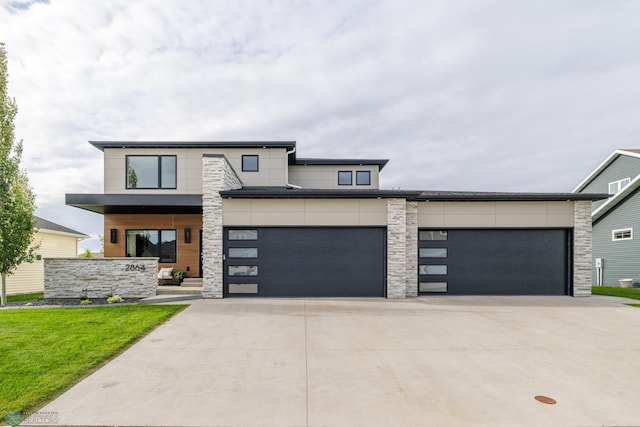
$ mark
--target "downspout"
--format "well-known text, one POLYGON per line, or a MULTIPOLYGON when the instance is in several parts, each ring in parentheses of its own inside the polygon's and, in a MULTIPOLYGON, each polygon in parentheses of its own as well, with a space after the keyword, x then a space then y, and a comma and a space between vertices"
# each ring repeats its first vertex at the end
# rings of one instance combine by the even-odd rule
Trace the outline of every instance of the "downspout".
POLYGON ((297 189, 301 189, 303 187, 289 183, 289 168, 288 159, 289 155, 293 154, 297 151, 295 145, 292 150, 286 152, 286 157, 287 163, 285 173, 285 183, 286 187, 289 187, 297 189))

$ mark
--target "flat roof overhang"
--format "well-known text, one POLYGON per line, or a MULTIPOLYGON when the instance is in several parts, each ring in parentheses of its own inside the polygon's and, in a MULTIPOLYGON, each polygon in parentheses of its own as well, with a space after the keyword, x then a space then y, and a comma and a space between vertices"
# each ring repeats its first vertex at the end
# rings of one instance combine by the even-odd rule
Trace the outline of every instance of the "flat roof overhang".
POLYGON ((284 148, 291 151, 296 145, 296 141, 89 141, 90 144, 102 151, 106 148, 206 148, 284 148))
POLYGON ((179 214, 202 214, 202 195, 198 194, 66 194, 64 204, 100 214, 121 213, 144 214, 166 214, 170 213, 179 214))
POLYGON ((289 164, 298 165, 313 165, 346 166, 377 166, 378 170, 382 170, 389 161, 389 159, 337 159, 315 158, 297 158, 289 164))

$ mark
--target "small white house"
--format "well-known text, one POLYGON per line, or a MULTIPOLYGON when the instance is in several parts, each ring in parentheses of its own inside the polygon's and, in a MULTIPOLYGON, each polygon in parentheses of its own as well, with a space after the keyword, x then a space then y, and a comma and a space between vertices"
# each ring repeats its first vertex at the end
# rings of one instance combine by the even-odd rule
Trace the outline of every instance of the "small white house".
POLYGON ((71 229, 35 216, 37 223, 37 232, 33 240, 34 244, 40 244, 37 254, 36 260, 32 263, 25 263, 19 266, 13 274, 7 276, 7 294, 11 295, 35 292, 42 292, 44 289, 44 258, 62 258, 77 257, 78 249, 78 241, 90 236, 71 229))

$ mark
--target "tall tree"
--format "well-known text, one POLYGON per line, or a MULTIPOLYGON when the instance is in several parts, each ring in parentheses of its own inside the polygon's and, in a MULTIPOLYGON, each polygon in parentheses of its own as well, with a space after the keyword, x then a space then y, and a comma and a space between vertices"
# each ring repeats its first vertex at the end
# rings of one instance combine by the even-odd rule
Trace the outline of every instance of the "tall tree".
POLYGON ((26 173, 20 169, 20 164, 22 152, 22 140, 16 142, 14 134, 14 120, 17 113, 16 101, 8 96, 8 77, 7 56, 4 43, 0 42, 0 269, 1 281, 0 304, 6 305, 6 277, 14 272, 18 265, 26 261, 33 261, 35 248, 30 246, 35 233, 35 219, 33 215, 35 208, 35 197, 29 185, 26 173))

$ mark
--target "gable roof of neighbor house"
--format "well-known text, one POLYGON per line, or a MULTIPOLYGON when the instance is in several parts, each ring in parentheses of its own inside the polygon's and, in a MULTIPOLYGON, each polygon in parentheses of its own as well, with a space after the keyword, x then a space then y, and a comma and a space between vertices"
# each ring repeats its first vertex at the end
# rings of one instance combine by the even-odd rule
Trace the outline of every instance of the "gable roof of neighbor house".
MULTIPOLYGON (((630 183, 620 191, 614 195, 592 212, 592 221, 596 221, 604 215, 609 212, 629 196, 637 191, 640 187, 640 170, 637 175, 633 177, 630 183)), ((627 156, 640 158, 640 149, 617 149, 606 159, 573 190, 575 192, 580 192, 600 174, 604 170, 620 156, 627 156)))
POLYGON ((36 227, 39 231, 50 232, 54 234, 58 234, 67 235, 75 237, 90 237, 83 233, 76 231, 64 226, 57 224, 34 215, 34 217, 36 220, 36 227))

